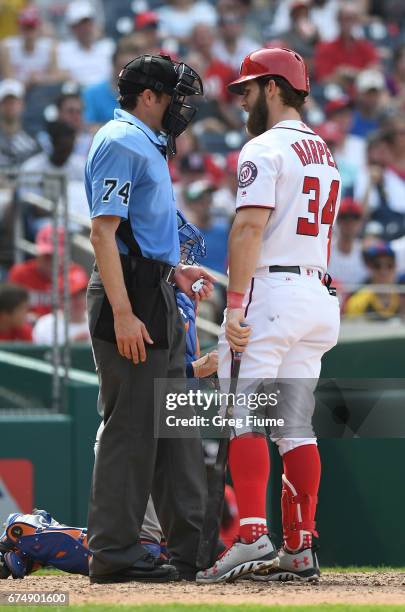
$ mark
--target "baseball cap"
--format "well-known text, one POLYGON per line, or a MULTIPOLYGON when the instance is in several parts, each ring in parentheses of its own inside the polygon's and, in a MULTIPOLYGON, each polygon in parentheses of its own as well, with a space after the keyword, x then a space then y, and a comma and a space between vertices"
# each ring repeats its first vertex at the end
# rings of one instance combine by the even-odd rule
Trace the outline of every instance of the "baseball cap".
POLYGON ((66 23, 70 26, 73 26, 77 24, 81 21, 87 19, 95 19, 95 11, 93 5, 89 2, 82 0, 77 0, 69 4, 65 14, 66 23))
POLYGON ((7 97, 11 96, 13 97, 23 99, 25 91, 24 85, 20 82, 14 79, 5 79, 0 82, 0 101, 2 101, 7 97))
POLYGON ((290 4, 289 8, 290 14, 292 14, 296 11, 302 8, 304 8, 309 9, 311 5, 311 0, 293 0, 290 4))
POLYGON ((353 102, 351 98, 347 95, 343 95, 335 99, 329 100, 325 105, 325 113, 328 118, 333 114, 342 110, 349 109, 353 107, 353 102))
POLYGON ((150 11, 145 11, 135 15, 134 24, 136 30, 141 30, 157 26, 159 22, 159 17, 156 12, 150 11))
POLYGON ((29 6, 20 11, 18 17, 18 24, 22 27, 29 27, 33 28, 39 26, 41 22, 40 15, 38 8, 34 6, 29 6))
MULTIPOLYGON (((54 229, 52 224, 46 224, 38 231, 35 239, 37 250, 38 255, 49 255, 53 254, 54 250, 53 235, 54 229)), ((58 239, 58 254, 60 257, 63 253, 64 243, 64 227, 57 227, 58 239)))
POLYGON ((325 142, 335 144, 340 143, 343 137, 343 133, 341 129, 337 123, 332 121, 327 121, 317 127, 316 130, 318 134, 325 142))
POLYGON ((118 87, 121 95, 136 93, 139 88, 150 88, 172 95, 175 87, 178 81, 178 75, 174 65, 170 57, 161 55, 149 55, 145 54, 137 57, 130 62, 121 70, 118 80, 118 87))
POLYGON ((351 197, 344 197, 341 202, 338 215, 338 218, 345 216, 361 217, 363 213, 362 205, 351 197))
POLYGON ((356 79, 356 87, 358 92, 363 93, 367 91, 374 90, 381 90, 385 88, 385 80, 383 74, 377 70, 369 69, 370 70, 365 70, 359 73, 356 79))
POLYGON ((215 186, 210 180, 206 179, 202 179, 193 182, 189 184, 185 191, 185 195, 187 199, 190 203, 194 202, 198 200, 207 193, 215 191, 215 186))
POLYGON ((68 275, 68 279, 69 291, 70 295, 74 295, 87 288, 89 278, 85 270, 78 266, 74 266, 69 269, 68 275))
POLYGON ((391 246, 389 242, 380 241, 369 246, 363 250, 363 256, 366 262, 368 261, 372 261, 380 256, 387 256, 395 259, 395 253, 391 246))
POLYGON ((192 152, 182 157, 179 164, 179 168, 181 172, 187 172, 204 173, 206 170, 206 166, 204 157, 201 153, 197 152, 192 152))

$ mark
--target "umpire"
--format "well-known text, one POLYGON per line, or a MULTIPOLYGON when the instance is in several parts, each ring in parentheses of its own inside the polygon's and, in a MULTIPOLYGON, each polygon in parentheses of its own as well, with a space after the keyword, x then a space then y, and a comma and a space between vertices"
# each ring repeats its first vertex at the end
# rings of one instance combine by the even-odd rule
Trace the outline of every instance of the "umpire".
POLYGON ((173 62, 168 56, 143 55, 126 64, 119 76, 120 108, 115 111, 114 118, 98 131, 91 147, 86 167, 86 191, 92 219, 91 239, 97 261, 88 288, 89 323, 95 360, 100 382, 99 407, 105 426, 101 437, 93 474, 88 521, 89 547, 92 553, 90 564, 90 583, 140 581, 163 582, 182 578, 194 580, 196 557, 206 493, 205 468, 199 439, 155 439, 154 434, 154 378, 184 378, 184 329, 176 304, 173 283, 192 297, 192 284, 201 277, 205 280, 198 296, 205 299, 212 291, 213 278, 201 268, 178 265, 180 257, 175 202, 165 151, 175 154, 175 138, 187 127, 196 109, 185 102, 187 96, 202 94, 202 84, 198 75, 186 64, 173 62), (167 538, 172 560, 170 565, 161 564, 148 554, 139 542, 139 534, 150 492, 153 497, 160 522, 167 538))

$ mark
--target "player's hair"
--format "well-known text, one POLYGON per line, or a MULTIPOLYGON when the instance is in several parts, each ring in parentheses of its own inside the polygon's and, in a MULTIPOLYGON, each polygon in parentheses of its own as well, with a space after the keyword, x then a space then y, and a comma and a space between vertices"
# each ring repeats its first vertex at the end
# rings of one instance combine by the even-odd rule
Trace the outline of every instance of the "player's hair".
POLYGON ((306 100, 308 93, 294 89, 286 79, 280 76, 265 76, 257 79, 260 87, 264 89, 265 85, 272 79, 280 89, 280 95, 283 105, 293 108, 299 112, 301 112, 306 100))
POLYGON ((124 110, 130 111, 136 108, 138 101, 139 95, 146 89, 152 89, 156 95, 157 99, 160 100, 163 92, 159 92, 155 91, 151 88, 140 87, 136 93, 119 96, 118 101, 120 107, 124 110))
POLYGON ((15 309, 24 303, 28 302, 29 296, 28 291, 23 287, 9 283, 5 283, 0 285, 0 312, 12 313, 15 309))

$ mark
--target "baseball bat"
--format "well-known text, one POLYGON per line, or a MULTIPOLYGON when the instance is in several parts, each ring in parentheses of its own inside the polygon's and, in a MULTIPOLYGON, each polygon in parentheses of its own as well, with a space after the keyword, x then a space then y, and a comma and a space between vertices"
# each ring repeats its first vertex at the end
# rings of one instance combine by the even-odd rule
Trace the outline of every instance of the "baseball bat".
MULTIPOLYGON (((225 413, 225 426, 222 431, 223 436, 220 440, 215 463, 208 487, 208 500, 202 528, 201 535, 197 557, 197 566, 202 569, 210 567, 215 563, 221 522, 223 510, 226 473, 230 433, 230 429, 226 421, 233 416, 233 409, 234 407, 232 397, 236 392, 242 356, 243 353, 234 351, 231 372, 231 378, 229 392, 229 399, 225 413)), ((245 323, 241 323, 242 328, 248 325, 245 323)))

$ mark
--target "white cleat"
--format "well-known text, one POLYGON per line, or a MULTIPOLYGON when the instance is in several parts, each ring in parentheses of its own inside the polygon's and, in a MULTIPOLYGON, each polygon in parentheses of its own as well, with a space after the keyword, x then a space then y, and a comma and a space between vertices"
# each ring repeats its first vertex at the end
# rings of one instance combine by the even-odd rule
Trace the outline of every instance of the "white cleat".
POLYGON ((220 582, 231 582, 244 575, 260 569, 264 570, 278 565, 279 561, 277 551, 267 534, 264 534, 253 543, 245 544, 239 541, 234 544, 228 549, 224 553, 216 562, 213 566, 207 569, 199 571, 196 576, 196 583, 205 584, 220 582))
POLYGON ((252 580, 261 582, 274 581, 281 581, 285 582, 289 581, 318 582, 320 578, 320 571, 318 561, 316 554, 310 547, 297 552, 289 552, 282 547, 278 553, 279 557, 279 566, 276 568, 270 568, 269 570, 259 571, 251 575, 252 580))

